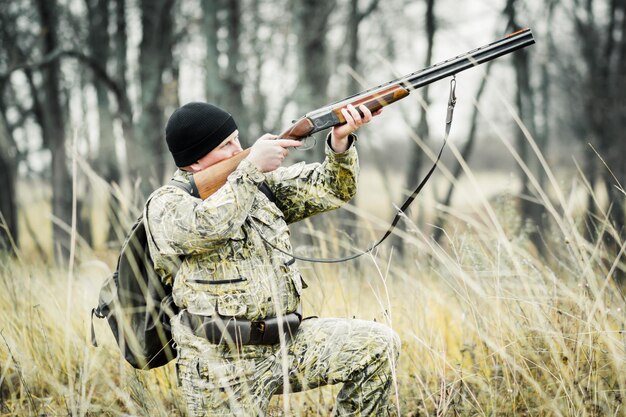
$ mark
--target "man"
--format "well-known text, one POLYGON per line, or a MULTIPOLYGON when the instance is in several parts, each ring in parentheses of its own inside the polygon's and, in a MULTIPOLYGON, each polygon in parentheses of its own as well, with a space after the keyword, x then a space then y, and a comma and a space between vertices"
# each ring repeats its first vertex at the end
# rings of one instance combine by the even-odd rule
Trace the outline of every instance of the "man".
MULTIPOLYGON (((151 256, 161 277, 172 284, 174 300, 181 310, 171 324, 178 352, 178 376, 191 416, 243 416, 264 415, 271 397, 274 393, 299 391, 329 384, 343 383, 335 409, 336 415, 386 415, 393 371, 400 347, 399 338, 391 329, 378 323, 352 319, 308 318, 300 322, 300 296, 304 285, 293 258, 271 246, 291 254, 288 224, 337 207, 355 195, 358 163, 353 132, 374 117, 366 107, 360 106, 363 118, 353 106, 342 111, 348 123, 333 128, 326 141, 326 160, 320 164, 301 163, 288 167, 280 167, 290 148, 300 147, 300 142, 266 134, 256 141, 249 154, 229 176, 225 186, 203 201, 174 186, 164 186, 154 192, 145 206, 151 256)), ((172 113, 166 127, 167 145, 178 167, 173 179, 187 183, 193 174, 242 151, 236 125, 231 115, 219 108, 205 103, 189 103, 172 113)))

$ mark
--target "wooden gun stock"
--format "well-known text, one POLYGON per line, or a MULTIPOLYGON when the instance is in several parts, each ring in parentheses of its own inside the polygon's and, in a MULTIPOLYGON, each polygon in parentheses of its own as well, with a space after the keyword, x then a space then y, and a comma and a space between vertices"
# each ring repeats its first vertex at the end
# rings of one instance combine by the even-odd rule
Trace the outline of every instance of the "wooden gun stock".
MULTIPOLYGON (((530 29, 526 28, 510 34, 501 39, 484 46, 397 79, 367 90, 308 113, 279 135, 280 138, 300 140, 320 131, 345 123, 345 118, 340 111, 350 104, 356 106, 364 104, 370 111, 374 112, 409 95, 410 91, 424 86, 444 78, 531 45, 535 42, 530 29)), ((251 151, 247 149, 232 157, 213 165, 200 172, 194 174, 193 179, 202 199, 207 198, 225 184, 228 176, 251 151)))
POLYGON ((250 148, 248 148, 230 158, 219 162, 199 172, 193 174, 192 181, 197 189, 199 194, 200 198, 204 200, 214 193, 226 183, 227 178, 237 167, 242 160, 245 159, 250 152, 250 148))

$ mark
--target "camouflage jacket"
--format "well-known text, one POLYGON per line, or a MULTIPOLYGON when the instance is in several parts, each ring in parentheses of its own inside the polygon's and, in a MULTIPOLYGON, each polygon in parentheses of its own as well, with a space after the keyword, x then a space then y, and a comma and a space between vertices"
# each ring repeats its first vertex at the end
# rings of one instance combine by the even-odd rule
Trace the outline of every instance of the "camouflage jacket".
MULTIPOLYGON (((342 154, 334 153, 326 141, 326 160, 322 163, 307 164, 303 162, 263 174, 249 161, 243 160, 229 176, 225 185, 204 201, 188 194, 175 186, 167 185, 158 189, 149 197, 144 213, 150 252, 156 270, 166 283, 171 283, 174 270, 173 289, 174 302, 194 314, 211 315, 216 311, 220 314, 253 320, 293 312, 297 307, 303 286, 300 274, 292 258, 272 248, 263 241, 260 234, 275 246, 288 252, 292 251, 287 225, 319 213, 337 208, 355 195, 358 175, 358 160, 355 145, 342 154), (267 184, 276 197, 276 203, 272 203, 258 187, 263 181, 267 184)), ((189 182, 190 173, 178 170, 173 178, 189 182)))

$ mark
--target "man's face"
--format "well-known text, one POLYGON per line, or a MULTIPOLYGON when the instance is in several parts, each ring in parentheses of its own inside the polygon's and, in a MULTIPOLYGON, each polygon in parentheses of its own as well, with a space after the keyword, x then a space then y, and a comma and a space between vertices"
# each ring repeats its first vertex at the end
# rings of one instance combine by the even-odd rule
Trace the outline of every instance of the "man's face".
POLYGON ((196 162, 185 168, 187 171, 196 172, 200 171, 223 160, 227 159, 242 151, 239 141, 239 133, 236 129, 232 134, 223 141, 214 149, 196 162))

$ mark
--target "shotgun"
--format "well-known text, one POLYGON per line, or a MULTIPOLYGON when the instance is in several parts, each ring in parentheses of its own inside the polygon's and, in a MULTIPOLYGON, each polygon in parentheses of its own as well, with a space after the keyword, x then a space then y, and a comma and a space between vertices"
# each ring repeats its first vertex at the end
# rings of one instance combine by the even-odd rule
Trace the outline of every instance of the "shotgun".
MULTIPOLYGON (((510 34, 501 39, 463 54, 351 96, 310 112, 294 122, 291 126, 278 136, 281 138, 301 140, 321 131, 346 122, 340 110, 350 104, 356 106, 364 104, 370 111, 374 112, 409 95, 411 91, 417 89, 446 77, 451 76, 474 66, 487 62, 535 43, 531 30, 527 28, 510 34)), ((192 180, 192 187, 197 188, 199 196, 204 199, 211 195, 225 184, 228 176, 250 152, 249 148, 228 159, 219 162, 193 175, 192 180)))

